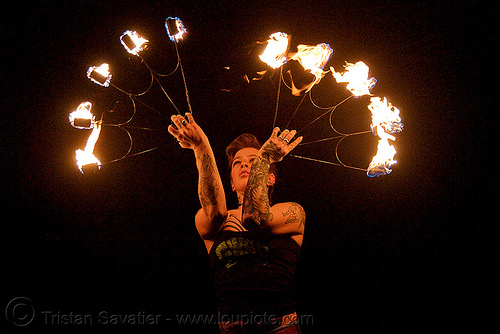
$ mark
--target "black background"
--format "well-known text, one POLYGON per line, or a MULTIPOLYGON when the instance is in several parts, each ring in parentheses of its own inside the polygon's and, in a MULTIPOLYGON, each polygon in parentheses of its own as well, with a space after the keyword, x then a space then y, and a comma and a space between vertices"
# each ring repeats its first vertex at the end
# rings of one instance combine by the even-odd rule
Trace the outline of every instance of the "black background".
MULTIPOLYGON (((170 120, 140 106, 132 124, 156 128, 156 132, 134 131, 134 151, 161 146, 153 152, 102 166, 97 174, 81 175, 74 164, 74 150, 83 147, 89 132, 73 129, 66 117, 81 101, 92 101, 97 114, 113 108, 117 100, 123 102, 113 115, 104 115, 111 121, 126 121, 131 110, 129 98, 115 90, 94 85, 84 76, 88 66, 109 62, 115 85, 136 93, 148 85, 148 73, 137 58, 126 53, 117 39, 127 29, 136 30, 150 40, 150 49, 141 54, 155 70, 165 73, 175 68, 175 50, 163 27, 165 17, 180 16, 190 33, 179 45, 195 117, 210 138, 230 198, 223 148, 240 133, 253 132, 263 142, 271 133, 276 97, 277 71, 269 71, 263 80, 246 83, 241 77, 267 68, 248 47, 278 30, 292 34, 292 45, 328 43, 335 52, 327 65, 339 70, 345 62, 365 61, 378 82, 371 93, 386 97, 400 109, 405 128, 395 141, 398 162, 390 175, 369 179, 364 172, 288 157, 281 164, 275 200, 300 202, 308 216, 297 281, 299 314, 314 314, 314 325, 303 325, 303 333, 360 331, 381 332, 450 332, 464 327, 481 333, 492 319, 496 289, 492 275, 499 256, 491 246, 498 238, 491 227, 496 225, 496 177, 493 173, 496 146, 493 116, 497 113, 494 46, 497 42, 497 11, 486 2, 421 1, 417 2, 366 1, 264 2, 109 1, 21 2, 4 5, 2 28, 2 192, 4 237, 2 306, 18 295, 31 298, 37 313, 33 324, 19 328, 3 321, 6 329, 13 332, 111 332, 217 332, 215 326, 175 325, 175 320, 152 326, 94 326, 46 325, 40 312, 95 314, 103 310, 120 314, 135 314, 141 311, 175 318, 176 314, 216 314, 208 260, 192 220, 199 206, 197 195, 197 175, 192 151, 182 150, 166 130, 170 120)), ((366 98, 348 101, 336 111, 335 125, 344 132, 368 130, 370 121, 366 98)), ((346 163, 365 168, 376 150, 376 138, 370 135, 345 141, 339 150, 346 163)), ((104 163, 125 154, 128 146, 127 137, 117 129, 104 128, 95 151, 104 163)), ((331 106, 349 95, 347 91, 332 87, 334 80, 328 75, 312 90, 316 103, 331 106)), ((179 72, 161 81, 182 112, 188 111, 179 72)), ((296 154, 334 161, 334 143, 298 147, 296 154)), ((299 100, 283 86, 277 125, 283 128, 299 100)), ((141 99, 168 116, 176 112, 156 87, 141 99)), ((333 135, 326 118, 303 133, 306 141, 333 135)), ((291 126, 299 128, 318 114, 307 99, 291 126)))

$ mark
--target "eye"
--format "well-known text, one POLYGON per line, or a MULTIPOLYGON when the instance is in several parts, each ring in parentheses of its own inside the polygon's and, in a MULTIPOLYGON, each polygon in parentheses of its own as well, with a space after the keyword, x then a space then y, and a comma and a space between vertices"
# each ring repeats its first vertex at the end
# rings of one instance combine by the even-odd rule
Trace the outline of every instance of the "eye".
POLYGON ((234 161, 233 163, 233 167, 234 167, 242 162, 238 161, 234 161))

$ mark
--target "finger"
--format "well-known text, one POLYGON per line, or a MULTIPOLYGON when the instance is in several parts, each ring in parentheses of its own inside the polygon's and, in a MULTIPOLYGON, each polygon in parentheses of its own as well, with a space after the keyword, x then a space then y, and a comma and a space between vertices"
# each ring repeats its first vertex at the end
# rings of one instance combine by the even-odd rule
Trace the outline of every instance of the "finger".
POLYGON ((185 114, 187 118, 189 123, 191 124, 195 124, 196 123, 191 113, 187 113, 185 114))
POLYGON ((177 117, 180 122, 181 126, 186 126, 187 122, 188 123, 186 119, 181 115, 178 115, 177 117))
POLYGON ((289 132, 288 128, 287 130, 286 128, 279 136, 278 138, 284 140, 287 136, 289 132))
POLYGON ((300 144, 301 141, 302 143, 303 137, 304 136, 301 136, 299 137, 294 141, 288 145, 288 152, 292 151, 294 148, 300 144))
POLYGON ((277 138, 277 134, 279 133, 280 129, 279 127, 275 127, 273 130, 271 137, 272 138, 277 138))
POLYGON ((177 128, 179 129, 184 126, 184 122, 185 124, 186 122, 183 116, 179 115, 173 115, 172 114, 171 119, 174 123, 177 128))
POLYGON ((169 125, 168 128, 168 132, 175 137, 177 137, 179 133, 179 132, 173 125, 169 125))
POLYGON ((171 118, 171 120, 174 124, 177 129, 179 129, 181 126, 180 120, 178 119, 177 115, 172 115, 171 118))
POLYGON ((284 142, 285 141, 288 143, 292 140, 297 132, 296 130, 294 130, 290 131, 284 138, 284 142))

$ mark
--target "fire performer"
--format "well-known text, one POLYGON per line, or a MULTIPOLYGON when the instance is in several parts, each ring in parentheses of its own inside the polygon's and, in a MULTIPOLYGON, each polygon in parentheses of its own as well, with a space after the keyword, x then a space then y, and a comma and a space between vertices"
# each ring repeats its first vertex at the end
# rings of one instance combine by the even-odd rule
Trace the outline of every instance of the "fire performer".
POLYGON ((244 134, 235 139, 226 149, 229 166, 231 186, 238 199, 239 206, 235 209, 227 209, 225 193, 212 149, 206 135, 190 113, 186 113, 186 118, 180 115, 171 116, 174 125, 169 126, 168 130, 178 141, 181 147, 194 150, 199 175, 198 188, 199 199, 202 207, 195 216, 196 229, 205 243, 215 274, 215 281, 219 302, 219 326, 221 333, 300 333, 295 310, 294 279, 297 262, 303 238, 305 219, 305 212, 298 203, 288 202, 271 205, 270 196, 276 180, 275 163, 280 161, 302 141, 302 137, 293 140, 297 131, 274 129, 270 137, 262 146, 252 134, 244 134))

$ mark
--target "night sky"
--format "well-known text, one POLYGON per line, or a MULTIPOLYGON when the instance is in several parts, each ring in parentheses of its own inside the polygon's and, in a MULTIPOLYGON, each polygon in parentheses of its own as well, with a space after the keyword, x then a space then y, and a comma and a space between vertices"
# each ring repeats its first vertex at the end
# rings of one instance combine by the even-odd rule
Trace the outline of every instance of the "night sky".
MULTIPOLYGON (((104 122, 124 122, 132 111, 130 100, 117 90, 94 85, 85 75, 87 67, 109 62, 115 85, 132 92, 140 92, 149 84, 148 72, 138 58, 126 53, 118 39, 125 30, 136 30, 150 40, 150 48, 141 54, 155 71, 166 74, 175 68, 176 54, 163 26, 166 16, 181 17, 189 33, 179 46, 195 118, 211 140, 231 206, 235 205, 226 170, 224 149, 239 133, 252 132, 263 142, 271 134, 279 72, 270 70, 259 59, 255 41, 265 41, 270 33, 282 31, 292 35, 292 51, 300 44, 328 43, 335 52, 325 68, 341 70, 345 62, 364 61, 378 82, 371 93, 385 97, 400 109, 405 128, 395 142, 397 163, 389 175, 369 179, 364 172, 290 157, 280 163, 275 201, 296 201, 304 207, 308 218, 297 278, 298 313, 314 315, 314 324, 303 326, 303 333, 335 332, 414 332, 450 332, 459 327, 480 331, 493 316, 492 296, 497 293, 492 276, 499 257, 492 246, 499 238, 492 228, 499 216, 493 201, 497 196, 495 124, 493 116, 497 114, 496 90, 493 46, 498 44, 497 10, 482 2, 428 1, 317 1, 259 2, 113 1, 29 2, 4 5, 2 28, 2 192, 4 237, 2 307, 17 296, 30 298, 36 313, 33 323, 23 328, 2 320, 2 326, 15 333, 35 332, 37 327, 49 332, 121 332, 216 333, 216 326, 177 325, 175 314, 216 314, 208 257, 194 226, 194 215, 198 209, 197 176, 193 151, 183 150, 167 132, 170 115, 177 113, 156 85, 139 99, 163 114, 159 115, 139 104, 131 126, 153 128, 157 131, 130 130, 134 140, 133 153, 159 146, 155 151, 101 166, 99 173, 82 175, 75 165, 74 150, 84 147, 89 131, 73 129, 66 116, 83 101, 91 101, 98 116, 118 105, 115 112, 104 114, 104 122), (98 315, 101 311, 123 315, 145 312, 175 319, 152 325, 107 326, 95 323, 84 326, 45 323, 43 312, 98 315), (267 68, 264 79, 245 82, 244 75, 251 79, 267 68)), ((333 119, 339 131, 351 132, 369 130, 368 98, 351 99, 336 110, 333 119)), ((366 168, 376 150, 377 137, 367 135, 345 140, 338 151, 346 164, 366 168)), ((128 148, 127 136, 117 128, 103 128, 95 152, 103 163, 123 156, 128 148)), ((314 102, 323 106, 333 105, 350 94, 327 75, 313 90, 314 102)), ((182 113, 188 111, 181 76, 179 72, 160 80, 182 113)), ((296 154, 335 162, 335 141, 296 148, 296 154)), ((300 100, 282 85, 277 125, 284 127, 300 100)), ((306 99, 289 126, 299 129, 321 113, 306 99)), ((326 117, 303 132, 304 142, 333 135, 326 117)), ((289 64, 293 74, 301 72, 289 64)))

